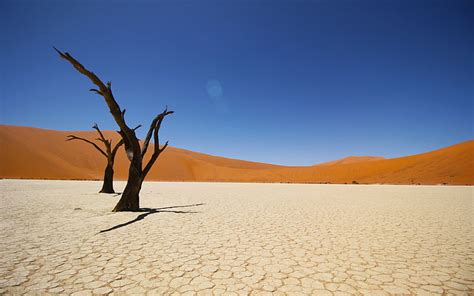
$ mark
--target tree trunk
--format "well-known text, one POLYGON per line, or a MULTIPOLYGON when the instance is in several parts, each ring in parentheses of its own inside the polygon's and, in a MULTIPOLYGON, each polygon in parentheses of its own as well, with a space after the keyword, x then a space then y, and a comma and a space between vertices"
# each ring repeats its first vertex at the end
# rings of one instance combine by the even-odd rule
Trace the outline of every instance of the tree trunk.
POLYGON ((127 184, 122 194, 121 198, 113 210, 113 212, 126 211, 139 211, 140 208, 139 203, 139 194, 143 181, 143 179, 140 172, 136 170, 132 163, 129 170, 129 174, 127 184))
POLYGON ((100 193, 115 193, 114 189, 113 188, 113 178, 114 172, 113 167, 113 163, 108 162, 104 174, 103 185, 101 191, 100 189, 100 193))

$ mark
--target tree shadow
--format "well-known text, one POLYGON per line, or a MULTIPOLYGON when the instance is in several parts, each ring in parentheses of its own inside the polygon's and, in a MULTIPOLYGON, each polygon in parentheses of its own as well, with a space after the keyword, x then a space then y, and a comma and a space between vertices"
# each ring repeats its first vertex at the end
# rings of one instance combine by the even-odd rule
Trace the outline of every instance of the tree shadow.
POLYGON ((204 205, 204 203, 199 203, 197 204, 186 205, 178 206, 173 206, 158 208, 142 208, 138 211, 140 212, 144 212, 145 213, 139 215, 134 219, 124 223, 122 223, 107 229, 99 231, 99 233, 103 233, 111 231, 116 229, 121 228, 139 221, 144 219, 145 218, 149 215, 157 213, 164 213, 187 214, 191 214, 198 213, 200 212, 192 211, 187 211, 173 210, 171 209, 179 208, 194 207, 204 205))

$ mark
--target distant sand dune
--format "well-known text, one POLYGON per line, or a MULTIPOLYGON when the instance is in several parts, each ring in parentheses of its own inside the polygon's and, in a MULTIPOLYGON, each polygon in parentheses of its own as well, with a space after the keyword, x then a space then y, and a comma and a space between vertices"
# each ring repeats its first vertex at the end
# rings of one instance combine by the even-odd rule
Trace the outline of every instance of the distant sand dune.
MULTIPOLYGON (((170 147, 164 152, 148 175, 146 180, 182 181, 267 182, 316 183, 350 183, 354 181, 361 183, 420 184, 474 184, 474 140, 466 142, 423 154, 392 159, 384 159, 380 157, 350 157, 335 161, 307 167, 290 167, 238 160, 208 155, 178 148, 170 147)), ((91 139, 96 139, 95 131, 77 132, 56 131, 26 127, 0 125, 0 178, 59 179, 101 179, 106 160, 94 149, 87 144, 79 141, 65 142, 66 136, 71 133, 91 139)), ((128 161, 124 154, 119 152, 116 159, 115 176, 117 180, 127 179, 128 161)), ((115 143, 120 139, 113 131, 105 131, 106 136, 112 138, 115 143)))
POLYGON ((337 160, 323 163, 315 165, 315 166, 330 165, 335 165, 348 164, 364 162, 369 161, 380 160, 385 159, 384 157, 370 156, 351 156, 341 159, 337 160))

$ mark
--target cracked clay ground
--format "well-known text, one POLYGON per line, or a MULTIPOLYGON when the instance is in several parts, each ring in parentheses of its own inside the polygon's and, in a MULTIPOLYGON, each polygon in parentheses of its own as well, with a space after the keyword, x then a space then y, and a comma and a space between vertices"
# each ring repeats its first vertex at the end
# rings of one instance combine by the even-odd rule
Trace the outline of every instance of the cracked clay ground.
MULTIPOLYGON (((110 213, 119 197, 97 193, 101 182, 62 181, 30 181, 0 180, 0 294, 62 294, 85 295, 97 294, 206 295, 328 295, 447 294, 472 295, 474 290, 473 187, 423 186, 332 185, 185 183, 146 183, 142 189, 141 206, 149 209, 141 213, 110 213)), ((125 183, 117 181, 116 190, 121 191, 125 183)))

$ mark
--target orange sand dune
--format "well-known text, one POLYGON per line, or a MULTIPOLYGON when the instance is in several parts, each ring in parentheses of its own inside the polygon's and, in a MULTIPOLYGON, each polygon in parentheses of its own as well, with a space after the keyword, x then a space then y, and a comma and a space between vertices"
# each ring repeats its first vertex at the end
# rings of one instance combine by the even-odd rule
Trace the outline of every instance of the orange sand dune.
POLYGON ((347 164, 364 162, 369 161, 385 159, 384 157, 372 156, 350 156, 337 160, 323 163, 315 165, 316 166, 329 165, 334 165, 347 164))
MULTIPOLYGON (((147 180, 184 181, 270 182, 319 183, 350 183, 354 181, 361 183, 420 184, 474 184, 474 140, 423 154, 392 159, 384 159, 380 157, 351 157, 314 166, 302 167, 291 167, 244 161, 212 156, 172 147, 168 148, 159 159, 147 177, 147 180)), ((26 127, 0 125, 0 178, 63 179, 101 179, 106 160, 91 145, 78 141, 65 142, 66 136, 72 133, 90 139, 97 138, 95 131, 77 132, 56 131, 26 127)), ((127 179, 128 161, 121 150, 117 156, 115 168, 115 179, 127 179)), ((115 132, 105 131, 106 136, 112 138, 115 143, 120 139, 115 132)))

